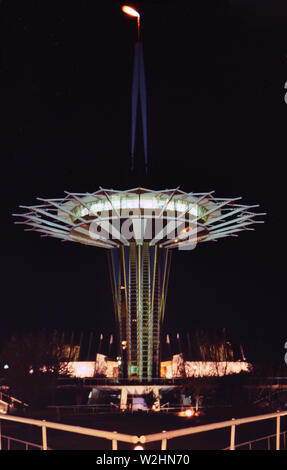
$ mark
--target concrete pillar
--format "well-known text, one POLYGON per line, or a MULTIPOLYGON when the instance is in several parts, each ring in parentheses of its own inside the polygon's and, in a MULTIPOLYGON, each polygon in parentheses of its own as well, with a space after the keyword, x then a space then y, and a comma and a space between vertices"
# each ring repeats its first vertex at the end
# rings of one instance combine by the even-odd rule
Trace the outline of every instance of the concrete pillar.
POLYGON ((153 391, 155 398, 154 407, 154 411, 160 411, 160 400, 159 391, 159 387, 155 387, 153 390, 153 391))
POLYGON ((126 410, 127 406, 127 388, 123 387, 122 386, 121 391, 120 404, 120 408, 122 411, 126 410))

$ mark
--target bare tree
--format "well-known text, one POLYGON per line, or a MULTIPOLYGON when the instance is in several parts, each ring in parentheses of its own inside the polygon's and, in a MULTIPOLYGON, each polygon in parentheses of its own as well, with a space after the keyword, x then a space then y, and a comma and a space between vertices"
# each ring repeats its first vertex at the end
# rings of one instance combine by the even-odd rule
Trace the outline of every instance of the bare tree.
POLYGON ((216 375, 226 375, 227 371, 228 362, 234 360, 234 356, 232 347, 231 343, 227 340, 226 335, 225 329, 220 333, 215 331, 211 333, 207 333, 206 331, 196 331, 195 338, 199 352, 200 357, 202 361, 209 361, 213 362, 216 371, 216 375))

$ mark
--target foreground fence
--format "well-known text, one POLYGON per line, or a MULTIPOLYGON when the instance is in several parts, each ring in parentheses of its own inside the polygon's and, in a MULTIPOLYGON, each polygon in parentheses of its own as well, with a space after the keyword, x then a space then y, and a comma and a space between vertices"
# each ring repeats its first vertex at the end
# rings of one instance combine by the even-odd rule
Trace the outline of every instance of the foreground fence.
MULTIPOLYGON (((168 440, 180 437, 192 435, 226 428, 230 428, 230 446, 223 450, 235 450, 235 448, 240 446, 235 444, 236 436, 236 427, 237 427, 243 424, 247 424, 274 419, 276 420, 276 435, 275 433, 276 440, 275 449, 280 451, 280 437, 281 439, 280 422, 282 416, 287 416, 287 411, 279 412, 256 416, 229 420, 221 422, 202 425, 178 430, 166 431, 147 435, 139 437, 139 442, 144 443, 161 441, 161 450, 166 450, 168 440)), ((257 441, 253 440, 243 444, 247 444, 257 441)), ((273 436, 265 436, 267 438, 273 436)))
POLYGON ((83 427, 26 418, 14 416, 0 415, 0 450, 2 449, 4 441, 7 440, 7 449, 10 450, 12 441, 23 443, 26 449, 33 447, 43 450, 49 450, 47 443, 47 429, 51 429, 71 433, 79 434, 107 440, 109 449, 118 450, 118 442, 130 443, 132 449, 137 443, 144 444, 158 442, 160 441, 161 450, 167 450, 168 446, 168 441, 176 438, 190 436, 201 433, 223 429, 230 429, 230 445, 223 450, 234 450, 243 446, 247 446, 252 451, 252 443, 266 439, 268 443, 268 449, 271 450, 270 442, 273 437, 275 440, 275 449, 280 451, 281 437, 283 435, 283 447, 286 448, 286 430, 281 431, 281 418, 287 415, 287 411, 278 412, 244 418, 234 419, 226 421, 191 427, 139 436, 131 435, 108 431, 99 430, 83 427), (276 433, 246 442, 236 444, 236 429, 241 425, 254 423, 269 420, 275 420, 276 433), (41 445, 25 441, 1 434, 1 421, 11 422, 35 426, 41 429, 41 445))
MULTIPOLYGON (((118 441, 135 444, 140 440, 137 436, 119 433, 115 431, 113 432, 93 429, 84 427, 68 425, 60 423, 49 422, 44 420, 38 420, 14 416, 0 415, 0 426, 2 420, 4 421, 15 422, 21 424, 25 424, 41 428, 41 435, 42 443, 39 447, 43 450, 48 450, 47 441, 47 429, 50 429, 89 436, 97 438, 106 439, 109 443, 112 450, 118 450, 118 441)), ((2 448, 2 434, 0 428, 0 451, 2 448)), ((28 442, 26 442, 30 446, 34 445, 32 443, 28 442)), ((13 437, 9 437, 10 441, 12 441, 13 437)), ((5 436, 4 439, 6 438, 9 436, 5 436)))
MULTIPOLYGON (((58 422, 66 417, 75 416, 81 416, 85 415, 87 416, 99 414, 122 414, 123 410, 121 410, 120 405, 111 403, 109 404, 83 405, 53 405, 46 407, 50 410, 55 412, 55 418, 58 422)), ((169 404, 166 406, 164 405, 160 407, 160 413, 177 413, 192 408, 191 404, 185 406, 173 404, 169 404)), ((138 409, 126 409, 125 413, 133 414, 138 412, 138 409)), ((147 408, 145 409, 141 409, 142 412, 150 413, 152 411, 147 408)), ((204 410, 209 409, 213 407, 204 407, 204 410)), ((202 409, 203 407, 199 406, 198 409, 202 409)), ((229 406, 226 406, 227 409, 229 406)))

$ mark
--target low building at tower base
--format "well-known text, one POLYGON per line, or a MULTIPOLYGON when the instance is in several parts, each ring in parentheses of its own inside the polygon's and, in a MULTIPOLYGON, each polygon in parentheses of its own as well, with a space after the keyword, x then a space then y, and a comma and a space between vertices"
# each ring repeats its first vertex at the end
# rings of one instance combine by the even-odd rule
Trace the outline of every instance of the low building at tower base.
MULTIPOLYGON (((172 360, 160 362, 160 375, 159 379, 170 379, 195 377, 220 377, 233 374, 248 373, 252 371, 252 365, 246 361, 236 360, 238 361, 184 361, 182 355, 173 355, 172 360)), ((67 371, 70 377, 81 378, 94 378, 99 377, 110 379, 121 379, 120 374, 120 367, 117 361, 108 360, 107 356, 101 354, 97 354, 96 361, 73 361, 66 363, 63 370, 67 371)), ((153 378, 152 381, 154 384, 157 378, 153 378)), ((135 376, 134 381, 138 380, 135 376)))

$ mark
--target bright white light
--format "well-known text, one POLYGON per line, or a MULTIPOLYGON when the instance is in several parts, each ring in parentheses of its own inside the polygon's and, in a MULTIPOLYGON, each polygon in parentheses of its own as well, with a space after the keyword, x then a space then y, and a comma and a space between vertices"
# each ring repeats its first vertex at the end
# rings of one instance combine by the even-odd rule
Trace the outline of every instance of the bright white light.
POLYGON ((4 366, 4 369, 8 369, 9 367, 8 363, 7 365, 6 363, 4 366))
POLYGON ((67 363, 67 366, 68 372, 71 376, 79 378, 89 377, 93 377, 95 373, 95 362, 93 361, 72 361, 67 363))
POLYGON ((140 14, 133 8, 126 5, 125 5, 123 6, 122 7, 122 11, 127 14, 134 17, 140 17, 140 14))
POLYGON ((89 210, 87 208, 83 208, 82 211, 82 216, 85 216, 89 214, 89 210))
MULTIPOLYGON (((137 195, 130 195, 124 196, 115 195, 111 196, 111 202, 106 199, 85 203, 89 208, 81 206, 76 206, 73 210, 76 216, 84 216, 90 214, 91 215, 95 215, 99 212, 106 212, 114 209, 118 210, 131 209, 142 209, 161 210, 166 204, 169 198, 162 196, 159 198, 151 194, 146 195, 141 195, 141 198, 137 195)), ((196 204, 192 201, 184 201, 179 199, 175 199, 167 204, 166 209, 168 211, 176 211, 182 213, 187 212, 195 217, 204 215, 204 209, 196 204)))

